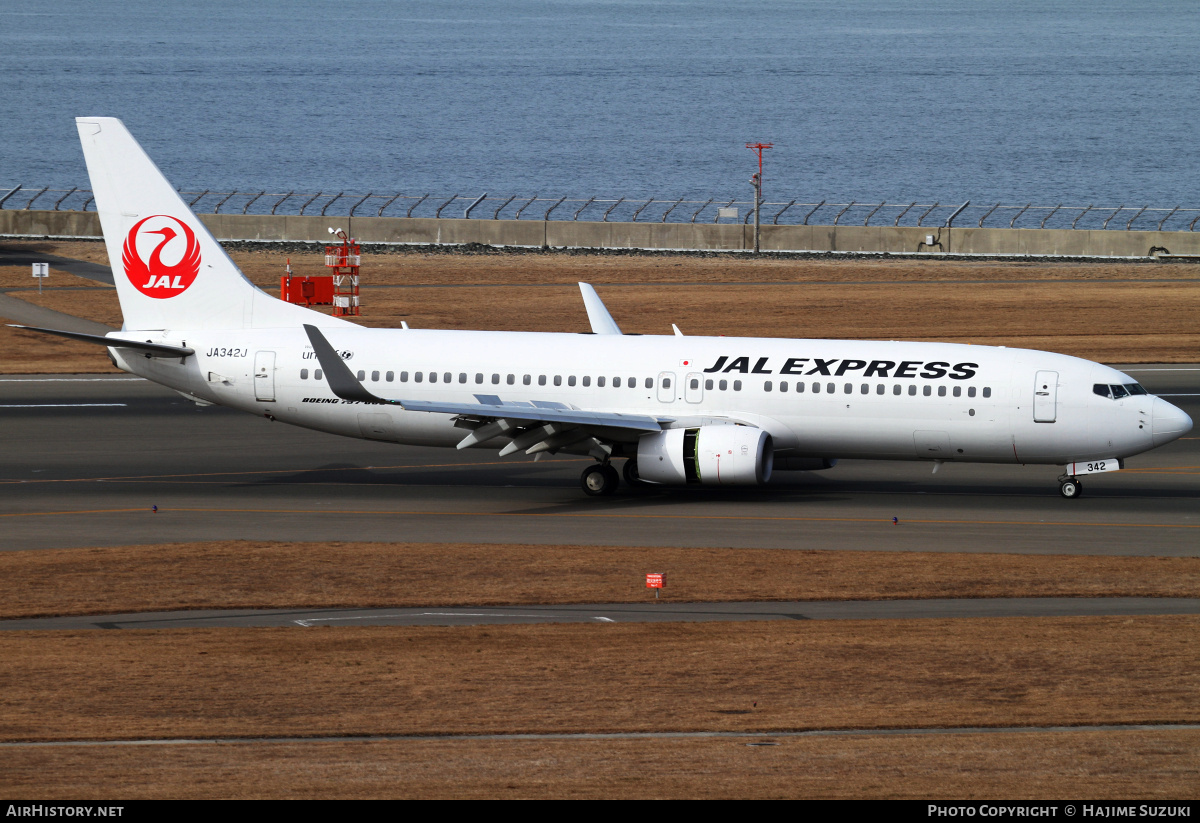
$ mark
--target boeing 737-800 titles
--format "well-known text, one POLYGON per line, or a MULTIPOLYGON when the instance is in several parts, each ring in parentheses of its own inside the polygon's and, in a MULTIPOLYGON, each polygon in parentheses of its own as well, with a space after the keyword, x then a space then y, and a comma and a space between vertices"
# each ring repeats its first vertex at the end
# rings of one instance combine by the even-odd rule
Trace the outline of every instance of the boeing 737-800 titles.
POLYGON ((166 386, 201 404, 220 404, 307 428, 391 443, 496 449, 501 454, 569 453, 595 458, 580 477, 587 494, 612 494, 620 481, 612 460, 624 459, 624 476, 631 485, 752 485, 768 483, 773 471, 829 468, 840 458, 965 462, 1060 465, 1063 497, 1078 496, 1081 475, 1120 469, 1125 458, 1170 442, 1192 429, 1190 417, 1116 369, 1078 358, 1039 351, 939 343, 713 337, 623 335, 590 285, 580 284, 593 333, 569 334, 366 328, 273 298, 249 283, 117 118, 78 118, 77 123, 124 318, 123 330, 103 336, 53 332, 105 345, 118 368, 166 386))

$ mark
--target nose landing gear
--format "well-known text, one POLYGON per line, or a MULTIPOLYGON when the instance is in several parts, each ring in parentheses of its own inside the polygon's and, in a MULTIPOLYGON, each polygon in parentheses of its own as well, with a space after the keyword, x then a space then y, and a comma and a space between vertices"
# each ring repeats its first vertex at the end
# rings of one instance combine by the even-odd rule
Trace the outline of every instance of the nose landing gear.
POLYGON ((1060 494, 1067 499, 1071 499, 1079 497, 1082 492, 1082 482, 1076 477, 1069 476, 1060 478, 1060 494))

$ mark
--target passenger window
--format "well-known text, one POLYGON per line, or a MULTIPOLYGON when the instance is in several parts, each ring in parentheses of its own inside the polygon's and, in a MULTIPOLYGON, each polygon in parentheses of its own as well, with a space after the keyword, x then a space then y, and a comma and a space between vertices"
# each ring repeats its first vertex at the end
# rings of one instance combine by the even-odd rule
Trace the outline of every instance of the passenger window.
POLYGON ((404 383, 408 382, 409 378, 409 373, 406 371, 401 371, 400 376, 400 382, 404 383))
POLYGON ((491 378, 491 384, 496 385, 500 383, 500 375, 494 372, 491 378))
POLYGON ((938 397, 946 397, 946 386, 938 386, 938 397))
POLYGON ((515 385, 515 374, 508 374, 506 378, 506 383, 509 385, 515 385))
POLYGON ((627 382, 628 387, 632 389, 636 389, 636 378, 630 377, 627 382))
POLYGON ((923 395, 927 397, 932 395, 932 389, 930 385, 925 385, 922 389, 923 395))
POLYGON ((300 378, 303 380, 307 380, 309 375, 308 369, 301 369, 300 374, 300 378))
POLYGON ((671 378, 668 377, 663 379, 663 388, 670 388, 672 383, 671 378))
POLYGON ((788 382, 781 381, 779 388, 779 392, 788 392, 788 382))
POLYGON ((448 383, 452 383, 452 374, 448 372, 443 374, 443 382, 448 383))
POLYGON ((869 394, 869 385, 865 383, 860 386, 860 393, 864 395, 869 394))
MULTIPOLYGON (((644 385, 646 389, 653 389, 653 378, 647 377, 645 381, 644 385)), ((664 387, 665 387, 669 384, 665 382, 664 387)))
POLYGON ((585 387, 589 387, 591 382, 591 376, 584 376, 582 379, 582 385, 585 387))
POLYGON ((899 384, 893 385, 893 395, 898 396, 902 394, 902 388, 899 384))
POLYGON ((699 388, 699 379, 693 377, 689 382, 690 389, 695 390, 699 388))
POLYGON ((909 396, 915 396, 917 393, 917 387, 914 385, 910 385, 908 388, 908 392, 909 396))
POLYGON ((973 398, 976 396, 976 388, 972 386, 968 387, 967 394, 968 397, 973 398))
POLYGON ((558 386, 562 386, 562 377, 559 375, 555 375, 553 379, 553 385, 558 386))
POLYGON ((877 384, 876 395, 884 395, 886 388, 883 384, 877 384))
POLYGON ((613 378, 612 385, 615 389, 621 387, 621 378, 618 376, 613 378))
POLYGON ((981 395, 985 398, 990 398, 992 391, 990 387, 984 387, 981 395))
POLYGON ((532 381, 531 375, 526 374, 522 378, 522 384, 527 386, 531 384, 531 379, 532 381))
POLYGON ((772 381, 764 381, 764 391, 768 392, 772 392, 772 385, 773 387, 772 381))
POLYGON ((742 387, 742 381, 736 379, 733 383, 733 391, 741 391, 742 387))
POLYGON ((812 392, 815 394, 820 393, 821 389, 821 384, 816 382, 812 383, 812 392))
POLYGON ((567 380, 568 386, 573 387, 576 385, 576 376, 570 375, 567 380))
POLYGON ((852 384, 846 383, 844 386, 844 394, 852 394, 853 390, 852 384))
POLYGON ((723 391, 727 390, 728 382, 725 380, 720 380, 718 384, 719 390, 723 391))
POLYGON ((598 376, 596 383, 597 387, 603 388, 606 384, 606 378, 603 376, 598 376))
POLYGON ((373 370, 371 374, 371 378, 372 382, 379 382, 380 374, 378 370, 373 370))
POLYGON ((362 370, 358 370, 356 376, 359 381, 363 381, 365 378, 365 372, 362 370))
POLYGON ((960 397, 962 390, 960 386, 955 386, 953 389, 953 397, 960 397))
POLYGON ((423 382, 424 373, 419 371, 414 373, 414 382, 419 383, 423 382))
POLYGON ((431 371, 429 374, 429 383, 437 383, 437 373, 431 371))
POLYGON ((386 382, 394 382, 395 376, 395 371, 386 371, 385 378, 386 382))
POLYGON ((314 372, 314 380, 322 380, 322 370, 317 368, 314 372))
POLYGON ((475 376, 475 384, 482 384, 484 381, 484 375, 481 373, 477 373, 475 376))
POLYGON ((802 382, 797 382, 796 387, 796 393, 803 393, 805 390, 805 384, 802 382))
POLYGON ((459 373, 459 384, 465 384, 467 381, 467 373, 459 373))
POLYGON ((705 390, 712 390, 714 386, 714 381, 711 379, 705 379, 705 390))
POLYGON ((538 382, 538 386, 545 386, 547 382, 546 375, 539 375, 538 382))
POLYGON ((835 393, 836 389, 835 384, 831 382, 826 385, 826 389, 827 393, 835 393))

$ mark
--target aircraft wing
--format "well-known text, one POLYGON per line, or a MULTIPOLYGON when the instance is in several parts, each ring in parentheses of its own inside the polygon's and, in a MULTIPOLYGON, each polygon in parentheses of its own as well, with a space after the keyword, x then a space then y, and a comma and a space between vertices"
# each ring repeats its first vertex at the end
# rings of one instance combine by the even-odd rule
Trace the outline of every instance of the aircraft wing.
POLYGON ((643 433, 660 431, 674 422, 674 418, 584 410, 553 401, 505 402, 497 395, 475 394, 478 404, 381 398, 369 391, 354 375, 318 328, 305 324, 305 329, 333 393, 341 399, 374 404, 394 405, 408 411, 450 414, 456 416, 455 425, 472 430, 458 445, 460 449, 497 438, 507 437, 511 441, 499 452, 502 456, 523 450, 528 454, 559 450, 600 455, 611 454, 613 443, 633 442, 643 433))

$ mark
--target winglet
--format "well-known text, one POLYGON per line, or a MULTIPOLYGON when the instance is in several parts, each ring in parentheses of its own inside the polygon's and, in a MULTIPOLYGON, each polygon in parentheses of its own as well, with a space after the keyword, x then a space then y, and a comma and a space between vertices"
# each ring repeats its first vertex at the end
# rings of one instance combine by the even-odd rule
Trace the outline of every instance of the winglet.
POLYGON ((366 390, 320 331, 314 325, 304 324, 303 326, 328 381, 330 388, 336 396, 344 400, 376 404, 401 405, 396 401, 390 401, 379 397, 366 390))
POLYGON ((592 286, 588 283, 580 282, 579 286, 582 294, 592 331, 596 334, 621 335, 622 333, 592 286))

